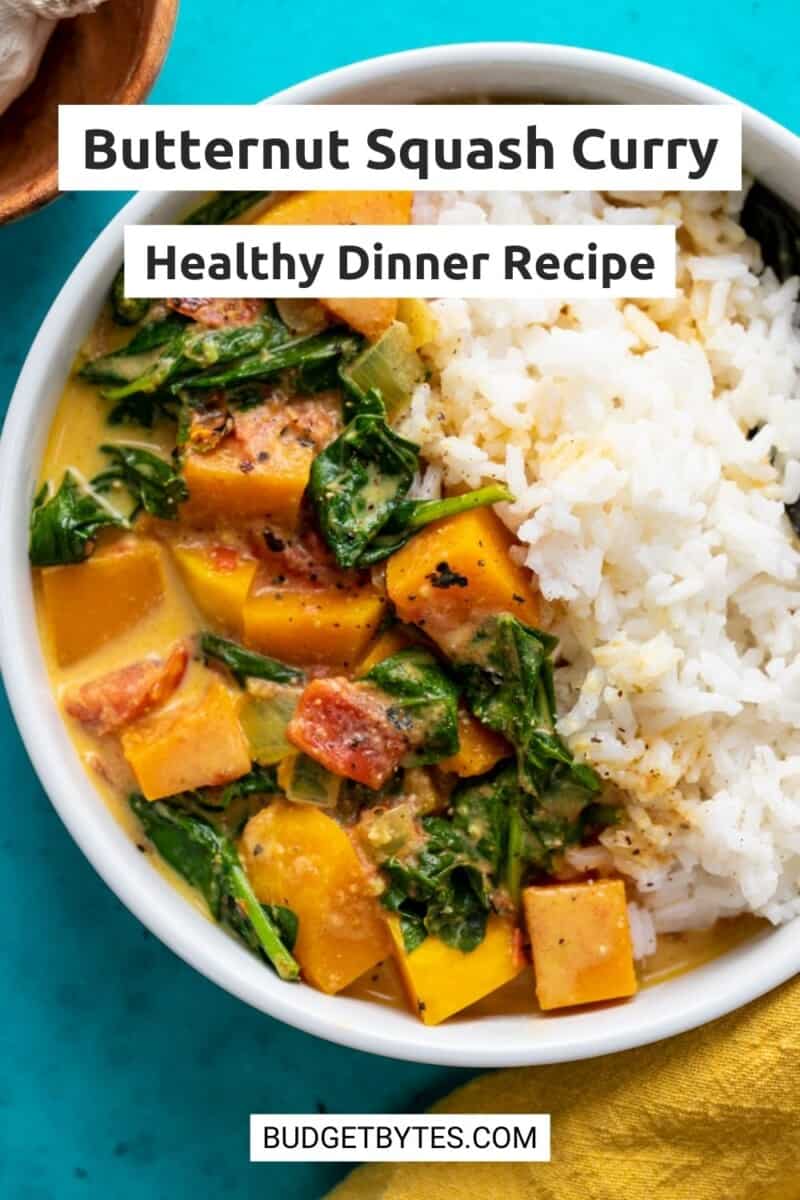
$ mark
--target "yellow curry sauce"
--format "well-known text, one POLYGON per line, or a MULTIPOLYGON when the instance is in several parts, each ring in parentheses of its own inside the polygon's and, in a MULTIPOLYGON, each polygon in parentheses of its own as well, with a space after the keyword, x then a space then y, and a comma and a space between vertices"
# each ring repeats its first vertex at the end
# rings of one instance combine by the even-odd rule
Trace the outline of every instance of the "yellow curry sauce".
MULTIPOLYGON (((35 572, 40 631, 55 694, 88 772, 119 822, 192 902, 205 909, 200 893, 156 852, 157 835, 146 836, 127 798, 141 791, 139 814, 186 822, 216 820, 227 787, 262 766, 277 783, 241 792, 230 807, 225 837, 238 847, 229 904, 214 915, 284 975, 374 1002, 407 1004, 428 1024, 465 1012, 469 1016, 533 1012, 537 1007, 527 945, 533 946, 539 1002, 545 1010, 630 996, 638 984, 658 982, 725 952, 759 927, 744 918, 701 933, 661 936, 656 954, 634 970, 621 880, 561 880, 546 873, 561 830, 585 819, 587 838, 602 819, 590 772, 584 774, 563 746, 548 768, 551 794, 570 772, 571 785, 543 825, 508 816, 506 848, 492 861, 489 796, 508 796, 518 730, 512 715, 486 726, 475 714, 495 684, 500 617, 504 636, 520 637, 538 622, 536 591, 509 558, 510 535, 477 493, 451 513, 426 522, 391 471, 402 472, 415 455, 397 442, 392 449, 401 467, 367 462, 368 483, 361 489, 367 523, 371 509, 393 503, 392 519, 361 541, 358 559, 335 508, 351 477, 308 483, 310 465, 336 445, 351 416, 335 387, 305 391, 291 371, 265 384, 259 376, 255 400, 232 383, 197 394, 188 409, 189 439, 178 465, 190 487, 176 520, 142 513, 131 531, 104 529, 84 549, 95 578, 133 563, 128 597, 135 617, 142 560, 151 558, 164 582, 136 619, 87 653, 94 631, 91 603, 64 616, 65 581, 83 586, 88 568, 77 557, 35 572), (200 650, 202 631, 286 663, 286 676, 268 683, 200 650), (440 838, 454 836, 463 859, 452 892, 419 892, 413 880, 437 836, 438 871, 446 853, 440 838), (470 712, 447 670, 466 670, 470 712), (77 635, 68 649, 54 641, 54 621, 77 635), (162 665, 183 654, 170 682, 162 665), (394 907, 380 902, 399 887, 394 907)), ((300 316, 303 326, 280 333, 280 320, 259 308, 239 313, 242 328, 267 323, 279 349, 307 337, 358 343, 351 379, 362 419, 377 422, 391 440, 385 397, 418 379, 417 347, 430 337, 430 317, 420 303, 399 309, 393 302, 309 305, 300 316)), ((40 472, 54 490, 67 471, 82 484, 108 468, 107 455, 99 448, 118 441, 169 463, 176 443, 175 424, 108 426, 109 403, 96 384, 74 375, 66 384, 40 472)), ((331 193, 336 216, 343 220, 349 202, 353 221, 408 219, 409 203, 401 194, 331 193)), ((178 339, 239 327, 209 301, 175 301, 156 321, 178 321, 178 339)), ((77 366, 125 346, 131 331, 104 313, 77 366)), ((275 220, 324 221, 325 195, 295 197, 275 220)), ((127 485, 112 486, 106 499, 114 506, 127 485)), ((210 378, 214 358, 191 368, 210 378)), ((539 669, 549 670, 546 634, 539 669)))

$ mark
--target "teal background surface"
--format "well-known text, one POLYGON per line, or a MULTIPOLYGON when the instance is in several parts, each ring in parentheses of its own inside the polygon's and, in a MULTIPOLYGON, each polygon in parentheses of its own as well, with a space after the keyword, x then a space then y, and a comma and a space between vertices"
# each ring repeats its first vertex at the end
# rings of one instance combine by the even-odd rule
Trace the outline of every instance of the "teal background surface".
MULTIPOLYGON (((197 1200, 204 1198, 317 1200, 346 1169, 338 1167, 248 1165, 247 1142, 249 1112, 418 1111, 468 1076, 468 1072, 389 1062, 319 1042, 249 1009, 196 974, 151 937, 103 885, 67 836, 34 776, 4 700, 0 698, 0 776, 4 784, 4 818, 0 824, 0 897, 3 907, 0 977, 0 1192, 1 1200, 197 1200)), ((640 57, 712 83, 800 131, 797 0, 674 0, 666 5, 640 5, 634 0, 580 0, 546 7, 515 0, 428 1, 418 9, 353 0, 335 7, 314 0, 255 3, 251 0, 183 0, 172 50, 151 99, 162 102, 249 102, 322 71, 377 54, 450 41, 511 39, 568 43, 640 57)), ((38 324, 70 270, 125 197, 115 194, 75 194, 0 234, 0 404, 5 406, 38 324)))

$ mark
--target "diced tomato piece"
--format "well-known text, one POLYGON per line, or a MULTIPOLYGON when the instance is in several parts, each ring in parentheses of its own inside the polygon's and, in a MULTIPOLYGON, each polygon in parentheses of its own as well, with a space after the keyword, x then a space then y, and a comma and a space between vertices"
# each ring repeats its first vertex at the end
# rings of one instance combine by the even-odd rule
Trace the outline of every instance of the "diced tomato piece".
POLYGON ((315 679, 306 686, 287 732, 289 740, 299 749, 336 774, 347 777, 374 789, 380 788, 396 770, 409 747, 408 739, 390 717, 388 704, 369 685, 354 683, 342 677, 315 679))
POLYGON ((206 326, 216 328, 224 326, 239 326, 252 324, 259 320, 265 309, 265 301, 258 299, 234 299, 178 298, 166 300, 167 306, 173 310, 206 326))
POLYGON ((276 455, 280 456, 287 446, 293 444, 316 454, 332 441, 339 429, 338 404, 328 392, 313 399, 296 399, 287 404, 283 397, 277 396, 270 402, 238 410, 234 416, 234 432, 250 462, 264 462, 276 455))
POLYGON ((165 702, 174 692, 182 680, 188 661, 188 652, 184 643, 179 643, 171 651, 166 659, 146 659, 118 669, 70 690, 63 699, 66 712, 100 736, 114 732, 134 721, 165 702))

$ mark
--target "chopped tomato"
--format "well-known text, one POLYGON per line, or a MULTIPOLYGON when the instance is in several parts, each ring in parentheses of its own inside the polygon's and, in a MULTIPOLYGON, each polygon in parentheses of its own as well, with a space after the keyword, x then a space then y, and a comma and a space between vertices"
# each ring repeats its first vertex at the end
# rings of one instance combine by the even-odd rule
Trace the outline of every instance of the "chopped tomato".
POLYGON ((182 679, 188 662, 188 654, 185 644, 179 643, 171 651, 166 660, 156 658, 143 660, 118 669, 70 690, 63 699, 66 712, 100 736, 114 732, 134 721, 165 702, 175 691, 182 679))
POLYGON ((329 395, 322 394, 314 399, 298 398, 287 404, 285 397, 275 395, 270 402, 238 410, 234 417, 234 432, 250 462, 266 462, 288 445, 294 444, 316 454, 331 442, 338 431, 339 422, 337 406, 329 395))
POLYGON ((167 300, 167 307, 206 326, 214 328, 225 326, 239 326, 252 324, 259 320, 265 310, 265 301, 258 299, 231 299, 180 298, 167 300))
POLYGON ((355 683, 341 677, 314 680, 305 688, 294 716, 287 729, 289 740, 299 749, 336 774, 347 777, 374 789, 380 788, 396 770, 408 749, 408 739, 390 716, 390 704, 367 685, 355 683))

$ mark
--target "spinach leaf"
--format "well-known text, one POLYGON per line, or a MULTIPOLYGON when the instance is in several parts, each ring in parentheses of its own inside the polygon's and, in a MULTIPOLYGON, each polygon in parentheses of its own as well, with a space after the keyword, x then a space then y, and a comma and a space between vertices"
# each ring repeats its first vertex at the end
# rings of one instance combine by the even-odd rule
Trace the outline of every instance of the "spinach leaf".
POLYGON ((133 520, 142 510, 160 519, 177 520, 179 504, 188 499, 188 490, 185 482, 169 463, 152 452, 139 447, 119 443, 115 444, 104 444, 100 448, 111 460, 110 466, 93 478, 92 485, 99 492, 106 492, 120 485, 127 488, 135 504, 128 520, 133 520))
POLYGON ((129 800, 131 808, 140 821, 146 834, 164 859, 204 896, 213 917, 254 953, 271 964, 283 980, 299 979, 299 968, 284 940, 287 931, 296 937, 296 923, 284 914, 276 918, 273 910, 261 905, 254 893, 233 841, 207 822, 162 802, 151 802, 134 793, 129 800))
POLYGON ((422 819, 425 841, 419 853, 410 859, 390 858, 381 865, 389 883, 382 897, 383 905, 400 916, 405 947, 409 953, 420 944, 428 934, 438 937, 447 944, 465 952, 473 950, 483 941, 490 908, 490 881, 487 866, 481 859, 473 841, 453 823, 443 818, 430 816, 422 819))
POLYGON ((142 365, 142 371, 118 386, 108 388, 102 393, 104 398, 118 403, 139 395, 151 396, 169 388, 174 392, 189 378, 203 370, 239 360, 261 349, 267 340, 268 328, 262 321, 251 325, 214 329, 207 329, 183 325, 155 350, 131 356, 131 362, 142 365))
POLYGON ((404 499, 417 469, 419 450, 415 444, 399 436, 388 425, 383 404, 378 393, 372 392, 351 418, 342 433, 314 459, 310 476, 309 493, 324 538, 339 565, 346 568, 356 566, 373 537, 385 526, 400 500, 404 499))
POLYGON ((741 223, 747 234, 759 243, 765 265, 772 268, 781 282, 800 274, 800 212, 757 181, 749 190, 741 215, 741 223))
POLYGON ((187 325, 179 318, 171 315, 162 320, 149 322, 141 327, 129 342, 122 348, 87 361, 78 372, 79 377, 91 382, 101 384, 125 384, 133 381, 151 367, 159 358, 165 345, 170 344, 180 335, 187 325))
POLYGON ((98 532, 105 527, 129 528, 129 521, 100 500, 72 471, 67 470, 58 489, 53 495, 49 483, 45 484, 34 499, 30 527, 29 555, 32 565, 41 567, 82 562, 92 554, 98 532))
POLYGON ((405 499, 398 503, 378 536, 373 539, 360 556, 357 565, 363 567, 380 562, 401 548, 416 532, 427 524, 477 508, 513 500, 511 493, 501 485, 490 485, 460 495, 437 500, 421 500, 405 499))
POLYGON ((478 855, 495 881, 500 881, 507 862, 510 812, 518 804, 520 789, 514 765, 505 763, 496 768, 489 776, 467 781, 458 787, 450 799, 453 825, 471 840, 478 855))
POLYGON ((241 685, 248 677, 261 679, 280 684, 293 684, 302 683, 305 678, 304 672, 274 659, 243 647, 237 643, 209 632, 203 632, 200 638, 200 649, 206 659, 214 659, 224 664, 241 685))
POLYGON ((397 726, 408 732, 412 748, 403 761, 405 767, 431 764, 456 753, 459 745, 457 712, 458 706, 458 689, 431 653, 421 648, 413 647, 398 652, 375 665, 364 677, 364 682, 374 684, 390 697, 392 702, 388 715, 397 726))
POLYGON ((161 802, 188 815, 198 817, 222 834, 231 837, 238 837, 249 819, 263 807, 266 797, 283 794, 274 769, 255 765, 248 773, 224 786, 208 786, 177 793, 164 798, 161 802))
POLYGON ((258 352, 247 354, 223 369, 211 368, 182 380, 181 387, 190 391, 236 387, 249 381, 265 379, 294 368, 321 369, 324 364, 347 358, 356 352, 361 340, 354 335, 335 330, 300 338, 291 338, 285 326, 281 326, 287 340, 270 344, 269 340, 258 352))
POLYGON ((571 753, 555 731, 555 700, 552 653, 557 643, 550 635, 525 625, 512 615, 500 614, 485 621, 461 653, 455 665, 469 706, 478 719, 507 738, 516 749, 520 787, 536 797, 543 794, 554 777, 567 778, 590 794, 600 789, 599 778, 590 767, 575 762, 571 753))

